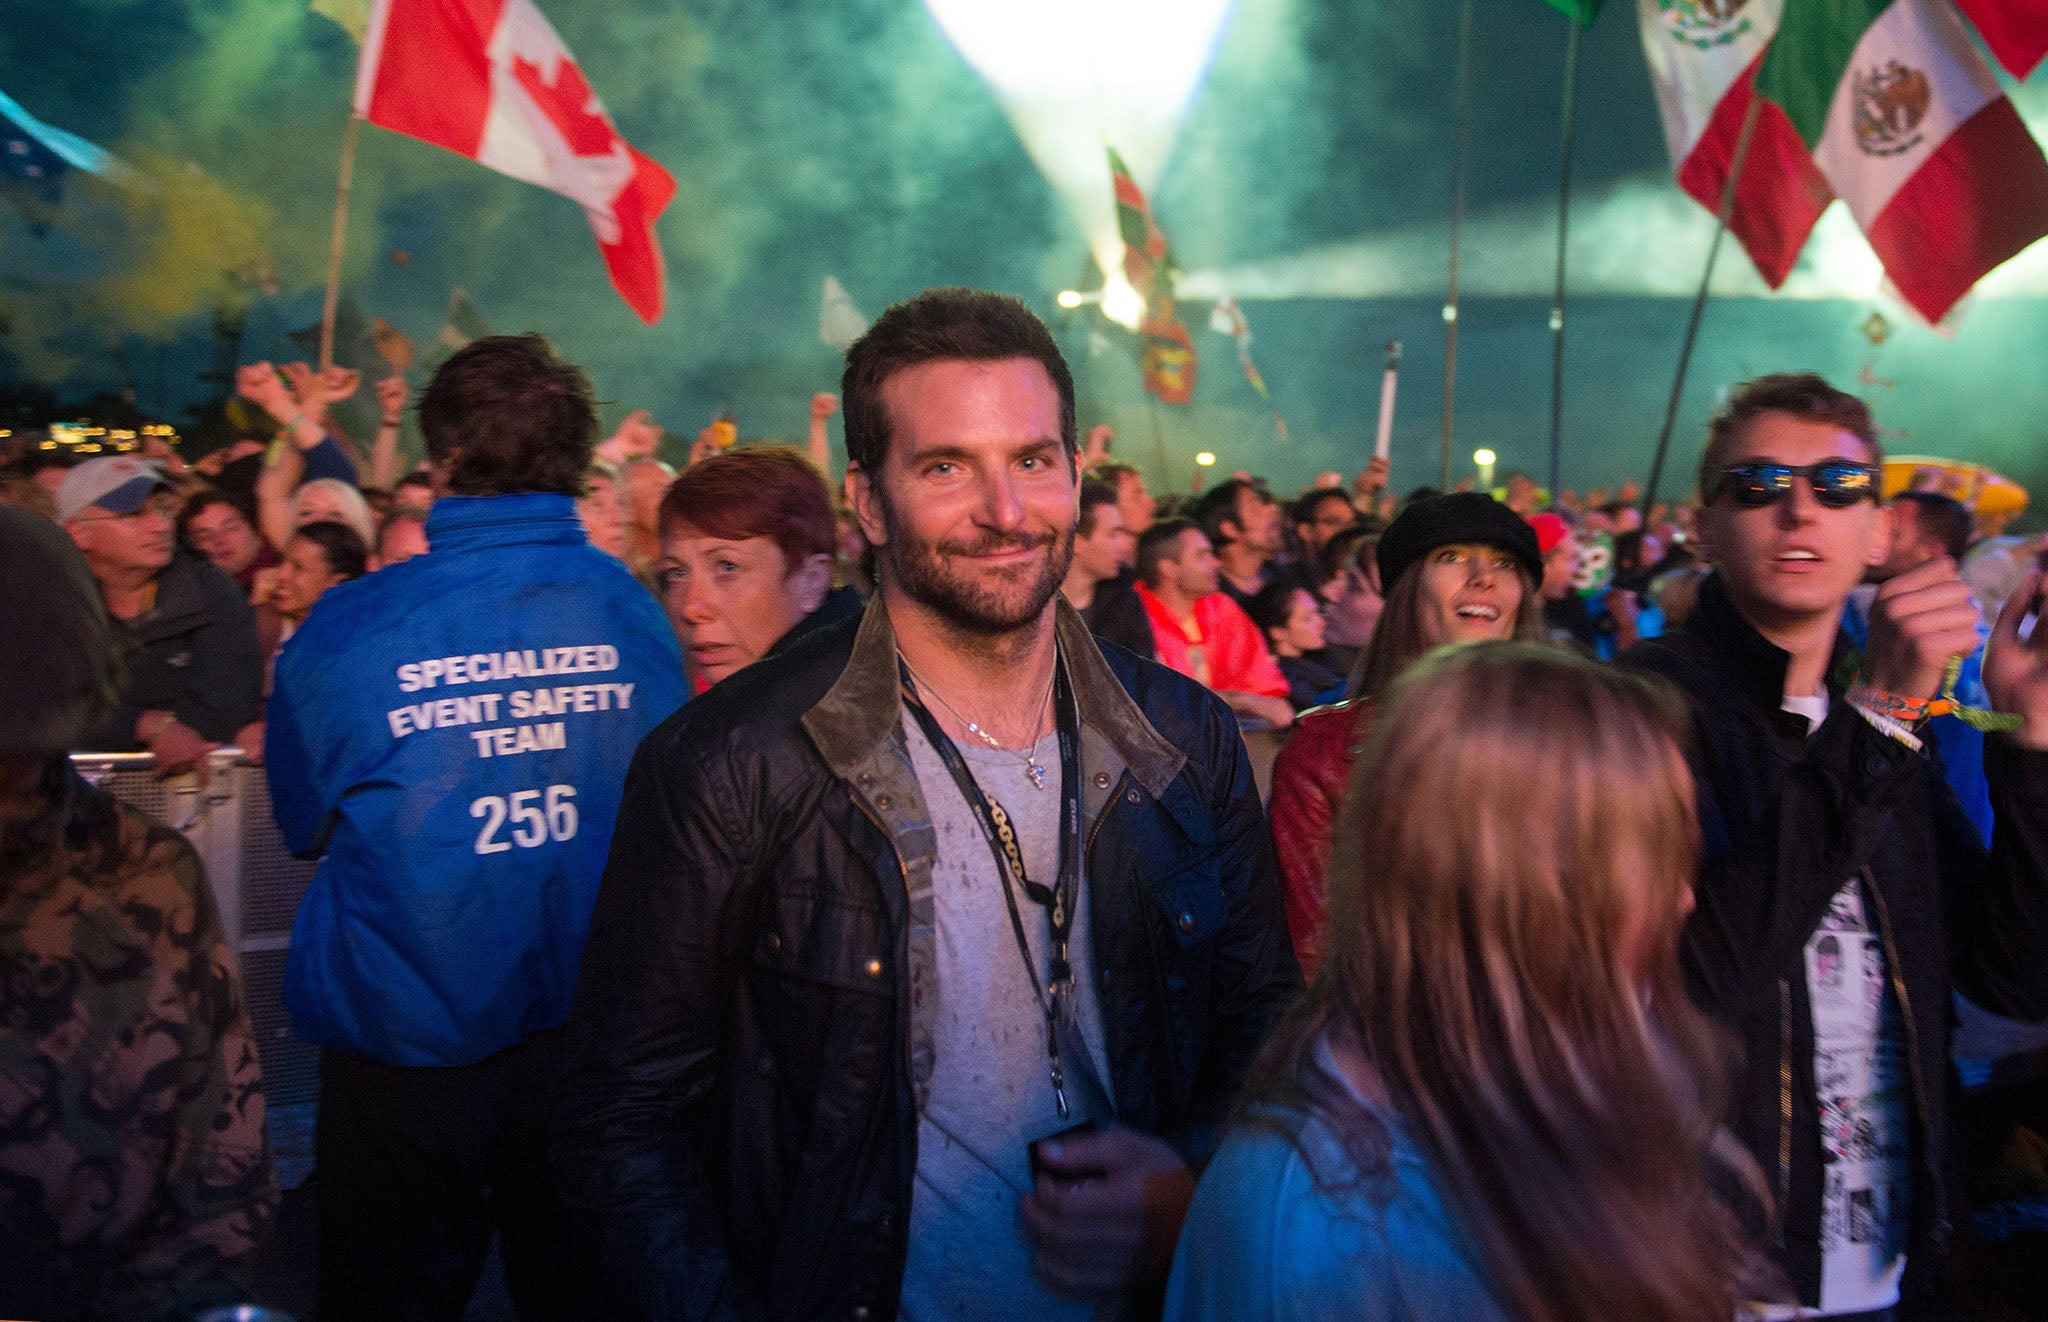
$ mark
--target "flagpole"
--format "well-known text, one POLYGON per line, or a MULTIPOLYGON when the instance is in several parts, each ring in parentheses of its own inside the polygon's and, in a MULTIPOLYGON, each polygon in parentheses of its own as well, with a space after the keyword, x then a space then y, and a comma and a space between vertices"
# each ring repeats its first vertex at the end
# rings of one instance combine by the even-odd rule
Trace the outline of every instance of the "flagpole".
POLYGON ((1723 190, 1716 227, 1710 246, 1703 276, 1692 307, 1649 476, 1643 490, 1641 511, 1646 522, 1654 505, 1691 358, 1709 294, 1717 257, 1733 216, 1739 183, 1764 100, 1753 87, 1723 190))
POLYGON ((1440 454, 1440 490, 1451 489, 1451 477, 1458 326, 1460 243, 1468 158, 1474 0, 1463 0, 1461 8, 1455 120, 1454 170, 1447 297, 1443 312, 1446 328, 1445 357, 1440 454))
POLYGON ((1550 442, 1548 483, 1554 499, 1561 486, 1561 467, 1570 181, 1572 171, 1582 26, 1577 20, 1568 20, 1568 39, 1564 73, 1562 145, 1558 205, 1556 272, 1554 299, 1550 322, 1553 338, 1550 442))
POLYGON ((1146 394, 1154 441, 1156 469, 1158 476, 1159 489, 1163 491, 1170 480, 1163 431, 1163 424, 1157 397, 1148 390, 1146 394))
POLYGON ((353 169, 361 117, 352 110, 347 123, 342 145, 320 337, 319 368, 323 372, 332 366, 340 281, 353 169))

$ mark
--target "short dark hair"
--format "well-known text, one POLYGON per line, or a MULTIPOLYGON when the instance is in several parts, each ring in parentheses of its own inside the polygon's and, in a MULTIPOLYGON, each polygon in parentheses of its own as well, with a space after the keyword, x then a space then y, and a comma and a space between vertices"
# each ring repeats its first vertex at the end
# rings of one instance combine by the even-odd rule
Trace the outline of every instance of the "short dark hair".
POLYGON ((180 509, 176 523, 176 531, 181 541, 191 545, 190 527, 198 515, 215 506, 227 506, 240 515, 254 532, 259 522, 244 504, 216 488, 207 487, 195 492, 180 509))
POLYGON ((1305 590, 1290 578, 1282 577, 1269 582, 1243 603, 1245 612, 1256 626, 1264 633, 1285 627, 1293 611, 1296 594, 1305 590))
POLYGON ((346 524, 330 520, 321 520, 304 524, 293 530, 292 537, 305 539, 319 548, 330 573, 340 574, 346 581, 361 578, 367 571, 369 550, 356 530, 346 524))
POLYGON ((1156 522, 1138 538, 1136 554, 1136 577, 1148 586, 1156 586, 1161 564, 1176 554, 1172 545, 1187 531, 1200 531, 1199 525, 1189 518, 1169 518, 1156 522))
POLYGON ((1227 521, 1242 529, 1239 494, 1249 491, 1262 501, 1269 498, 1253 482, 1233 477, 1208 491, 1196 502, 1194 517, 1214 546, 1238 539, 1224 536, 1222 525, 1227 521))
POLYGON ((1908 504, 1916 507, 1916 524, 1922 535, 1931 538, 1941 545, 1945 554, 1959 562, 1967 550, 1973 529, 1973 518, 1967 507, 1954 498, 1935 492, 1904 490, 1893 498, 1893 505, 1908 504))
POLYGON ((834 553, 836 529, 829 489, 823 476, 804 454, 787 445, 758 445, 710 457, 687 467, 666 491, 659 508, 658 525, 664 538, 683 525, 713 537, 738 540, 755 537, 771 538, 785 558, 785 575, 792 574, 811 556, 834 553))
POLYGON ((993 362, 1021 358, 1039 362, 1049 375, 1060 399, 1061 439, 1070 457, 1076 454, 1075 390, 1070 370, 1048 330, 1026 304, 1013 296, 957 287, 933 288, 889 308, 848 350, 841 385, 845 440, 850 462, 874 473, 886 459, 893 428, 880 394, 887 379, 906 369, 937 361, 993 362))
POLYGON ((1095 530, 1096 518, 1095 510, 1103 506, 1117 504, 1117 493, 1114 485, 1095 477, 1083 478, 1080 488, 1076 532, 1079 537, 1090 537, 1095 530))
POLYGON ((452 356, 435 374, 421 398, 418 413, 430 457, 446 471, 448 492, 471 497, 542 492, 579 497, 595 443, 598 421, 590 382, 579 368, 561 358, 543 336, 492 336, 476 340, 452 356))
POLYGON ((1871 463, 1882 465, 1883 452, 1870 411, 1861 399, 1833 387, 1814 372, 1770 374, 1742 383, 1711 419, 1700 461, 1697 490, 1701 504, 1711 504, 1717 498, 1728 451, 1759 415, 1772 412, 1783 413, 1804 421, 1829 424, 1854 435, 1869 448, 1871 463))
POLYGON ((1089 471, 1091 476, 1108 484, 1114 490, 1125 476, 1136 478, 1143 484, 1143 476, 1134 465, 1120 460, 1108 459, 1093 465, 1089 471))
POLYGON ((1312 487, 1295 499, 1288 512, 1290 522, 1297 524, 1312 524, 1319 506, 1326 501, 1335 500, 1345 505, 1347 510, 1355 514, 1356 508, 1350 496, 1339 487, 1312 487))

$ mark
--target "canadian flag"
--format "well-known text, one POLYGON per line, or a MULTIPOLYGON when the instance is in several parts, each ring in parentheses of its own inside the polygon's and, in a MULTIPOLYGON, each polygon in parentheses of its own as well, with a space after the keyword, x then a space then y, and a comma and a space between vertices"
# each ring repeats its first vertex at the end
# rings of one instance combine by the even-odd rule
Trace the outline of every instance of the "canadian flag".
MULTIPOLYGON (((1641 36, 1679 186, 1709 211, 1718 214, 1743 124, 1753 98, 1757 69, 1776 32, 1786 0, 1638 0, 1641 36)), ((1834 195, 1796 130, 1780 108, 1767 101, 1760 109, 1740 178, 1729 227, 1773 289, 1786 280, 1809 234, 1834 195)))
POLYGON ((673 179, 661 165, 632 147, 621 135, 554 29, 529 0, 375 0, 362 52, 354 100, 355 113, 372 123, 440 146, 515 178, 556 192, 582 205, 603 254, 614 288, 645 322, 658 321, 665 304, 665 273, 652 226, 676 193, 673 179))

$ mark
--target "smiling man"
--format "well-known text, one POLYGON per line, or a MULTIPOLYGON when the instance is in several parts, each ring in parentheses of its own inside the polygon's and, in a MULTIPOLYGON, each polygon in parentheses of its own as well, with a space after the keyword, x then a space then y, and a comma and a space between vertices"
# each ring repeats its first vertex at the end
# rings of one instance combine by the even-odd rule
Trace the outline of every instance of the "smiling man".
POLYGON ((2048 688, 2048 631, 2023 643, 2016 624, 2041 584, 2032 576, 1997 626, 1982 673, 1994 706, 2022 715, 2020 728, 1986 741, 1996 836, 1989 854, 1922 745, 1922 729, 1948 660, 1976 648, 1975 609, 1945 554, 1891 576, 1876 593, 1865 651, 1854 656, 1839 632, 1844 602, 1868 569, 1888 556, 1892 514, 1877 503, 1879 448, 1867 407, 1812 374, 1769 376, 1743 385, 1714 420, 1701 462, 1699 533, 1716 570, 1681 629, 1633 649, 1624 659, 1676 681, 1693 707, 1703 853, 1683 949, 1694 996, 1742 1038, 1745 1064, 1735 1083, 1732 1123, 1771 1187, 1779 1220, 1774 1254, 1812 1315, 1890 1317, 1903 1298, 1929 1286, 1951 1232, 1950 1190, 1944 1185, 1945 1096, 1951 987, 1999 1013, 2032 1020, 2048 1008, 2048 688))
POLYGON ((1251 771, 1228 708, 1184 677, 1115 649, 1106 657, 1057 591, 1066 573, 1077 519, 1073 382, 1051 336, 1022 303, 1004 296, 946 288, 892 307, 849 352, 843 387, 852 504, 877 555, 879 590, 859 623, 825 630, 730 677, 651 735, 635 761, 572 1016, 580 1056, 558 1108, 557 1161, 595 1243, 616 1316, 1076 1319, 1157 1293, 1190 1191, 1264 1032, 1297 982, 1251 771))

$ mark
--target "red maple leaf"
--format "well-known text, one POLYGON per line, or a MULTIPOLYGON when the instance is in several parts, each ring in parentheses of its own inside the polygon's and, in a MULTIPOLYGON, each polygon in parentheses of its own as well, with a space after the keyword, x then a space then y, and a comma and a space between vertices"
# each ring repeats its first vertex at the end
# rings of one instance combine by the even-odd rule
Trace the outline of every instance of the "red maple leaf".
POLYGON ((579 156, 602 156, 611 154, 620 136, 604 117, 595 97, 577 65, 566 57, 557 62, 555 83, 543 83, 540 67, 516 55, 511 66, 514 77, 561 132, 573 152, 579 156))

